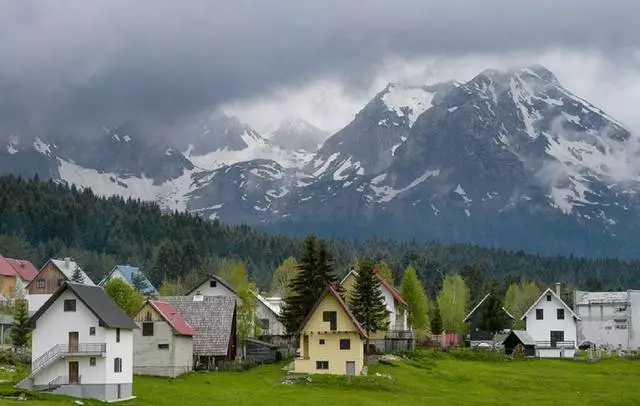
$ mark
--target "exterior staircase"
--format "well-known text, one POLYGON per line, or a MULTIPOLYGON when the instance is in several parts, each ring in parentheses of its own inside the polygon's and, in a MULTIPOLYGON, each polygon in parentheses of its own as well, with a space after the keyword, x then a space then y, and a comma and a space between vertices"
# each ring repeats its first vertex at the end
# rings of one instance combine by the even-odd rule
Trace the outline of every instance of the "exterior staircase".
POLYGON ((39 357, 32 361, 31 368, 32 369, 29 378, 33 378, 37 372, 61 357, 72 355, 101 355, 106 353, 106 343, 80 343, 78 344, 58 344, 52 347, 39 357))

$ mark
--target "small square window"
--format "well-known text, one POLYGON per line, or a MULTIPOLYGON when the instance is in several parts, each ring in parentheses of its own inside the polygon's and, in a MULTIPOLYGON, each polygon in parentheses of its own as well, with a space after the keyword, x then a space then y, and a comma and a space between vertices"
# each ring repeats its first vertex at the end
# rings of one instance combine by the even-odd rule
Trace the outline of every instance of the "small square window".
POLYGON ((548 294, 546 295, 546 299, 549 303, 550 302, 552 298, 551 295, 552 294, 548 294))
POLYGON ((36 281, 36 288, 39 289, 44 289, 45 287, 45 281, 44 279, 40 279, 36 281))
POLYGON ((210 287, 213 288, 217 287, 217 281, 215 280, 210 280, 210 287))
POLYGON ((563 320, 564 318, 564 309, 557 309, 557 319, 559 320, 563 320))
POLYGON ((169 349, 169 344, 158 344, 158 349, 162 349, 167 350, 169 349))
POLYGON ((350 348, 350 339, 340 339, 340 344, 339 342, 340 348, 340 350, 349 350, 350 348))
POLYGON ((154 334, 154 323, 152 322, 145 322, 143 323, 142 334, 144 336, 153 336, 154 334))
POLYGON ((75 312, 76 310, 76 300, 74 299, 67 299, 65 300, 64 301, 64 312, 75 312))
POLYGON ((543 309, 536 309, 536 320, 543 320, 544 318, 543 313, 544 315, 543 309))
POLYGON ((325 339, 319 339, 319 343, 320 345, 324 345, 325 343, 325 339))
POLYGON ((94 357, 90 357, 89 361, 89 365, 92 366, 96 366, 96 358, 94 357))
POLYGON ((96 328, 94 327, 90 327, 89 330, 89 335, 91 336, 95 336, 96 332, 96 328))
POLYGON ((327 361, 316 361, 316 369, 319 370, 328 370, 329 368, 329 362, 327 361))
POLYGON ((269 319, 260 319, 260 326, 263 331, 268 331, 270 326, 269 319))
POLYGON ((116 342, 119 343, 120 341, 120 330, 118 327, 116 330, 116 342))

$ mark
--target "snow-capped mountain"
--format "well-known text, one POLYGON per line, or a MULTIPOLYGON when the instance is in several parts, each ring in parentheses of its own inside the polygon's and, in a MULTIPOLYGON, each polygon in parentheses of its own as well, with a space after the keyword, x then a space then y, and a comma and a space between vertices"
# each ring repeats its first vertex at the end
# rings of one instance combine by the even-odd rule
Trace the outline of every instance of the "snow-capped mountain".
MULTIPOLYGON (((564 88, 550 71, 538 65, 504 72, 487 69, 466 83, 454 82, 416 86, 403 83, 390 83, 357 114, 352 122, 325 141, 315 154, 276 140, 275 134, 265 137, 238 120, 217 113, 180 130, 179 141, 162 147, 144 142, 145 136, 125 127, 107 131, 91 145, 74 145, 40 139, 28 142, 13 136, 0 152, 0 171, 58 179, 105 194, 117 194, 158 201, 166 209, 190 210, 207 218, 254 225, 266 229, 297 233, 311 232, 350 237, 377 236, 471 242, 548 253, 631 256, 640 254, 634 238, 639 223, 638 138, 614 118, 564 88)), ((303 126, 292 122, 282 126, 284 140, 303 126)))
POLYGON ((271 143, 283 149, 292 150, 300 150, 308 152, 316 152, 322 144, 331 134, 328 133, 314 126, 305 120, 298 118, 288 118, 281 122, 275 131, 268 135, 268 138, 271 143))

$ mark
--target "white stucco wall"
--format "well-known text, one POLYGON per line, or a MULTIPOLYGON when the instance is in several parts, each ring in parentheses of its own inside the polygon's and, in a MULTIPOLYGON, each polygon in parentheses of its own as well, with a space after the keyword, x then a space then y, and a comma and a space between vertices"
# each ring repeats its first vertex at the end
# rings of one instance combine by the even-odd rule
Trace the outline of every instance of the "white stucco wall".
POLYGON ((614 302, 612 303, 603 303, 576 305, 575 310, 582 320, 578 322, 578 344, 587 341, 600 345, 607 345, 616 347, 621 346, 627 349, 630 343, 629 339, 630 327, 630 317, 631 307, 624 303, 614 302), (627 308, 622 311, 621 308, 627 308))
POLYGON ((53 294, 29 294, 26 296, 28 303, 28 311, 31 313, 35 313, 53 294))
POLYGON ((183 372, 192 368, 193 341, 192 337, 187 336, 175 335, 170 325, 164 321, 156 321, 154 324, 154 336, 142 336, 142 324, 139 323, 140 329, 134 331, 134 371, 139 374, 160 375, 172 376, 174 372, 183 372), (168 344, 170 349, 158 349, 159 344, 168 344))
POLYGON ((630 348, 635 349, 640 349, 640 290, 628 290, 629 297, 630 307, 629 321, 630 319, 629 328, 629 344, 630 348))
POLYGON ((260 334, 267 335, 282 335, 286 334, 284 326, 277 317, 270 309, 266 307, 264 303, 257 299, 254 300, 256 308, 256 314, 258 319, 269 319, 269 327, 268 331, 264 331, 260 334))
POLYGON ((535 341, 542 341, 547 342, 551 340, 550 331, 564 331, 564 341, 576 341, 577 330, 576 323, 574 319, 567 308, 565 308, 555 295, 551 295, 551 301, 547 301, 546 294, 530 312, 526 314, 526 330, 535 341), (564 308, 564 320, 557 320, 557 309, 564 308), (543 309, 544 313, 542 320, 536 320, 536 309, 543 309))
POLYGON ((132 383, 133 379, 133 334, 131 330, 120 329, 120 343, 116 342, 116 329, 105 329, 105 336, 107 345, 106 370, 106 384, 121 383, 132 383), (114 359, 118 357, 122 359, 122 372, 118 373, 114 372, 114 359))
POLYGON ((215 279, 210 279, 198 286, 197 288, 193 289, 190 295, 195 295, 196 292, 200 292, 203 296, 237 296, 222 284, 216 280, 216 287, 211 287, 209 282, 215 279))

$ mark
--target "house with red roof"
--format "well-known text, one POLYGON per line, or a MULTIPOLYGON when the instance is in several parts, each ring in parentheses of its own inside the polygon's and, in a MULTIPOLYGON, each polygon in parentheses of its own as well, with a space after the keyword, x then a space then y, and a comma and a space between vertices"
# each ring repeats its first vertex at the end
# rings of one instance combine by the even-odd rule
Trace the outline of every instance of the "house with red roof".
MULTIPOLYGON (((379 286, 388 312, 388 327, 386 331, 380 331, 371 334, 370 340, 370 344, 375 346, 380 350, 409 349, 413 344, 413 333, 407 319, 407 302, 403 299, 399 293, 384 277, 376 265, 374 273, 379 282, 379 286)), ((344 290, 347 301, 352 293, 355 289, 358 273, 352 268, 346 276, 342 279, 341 284, 344 290)))
POLYGON ((195 330, 183 317, 172 304, 165 301, 147 299, 134 319, 140 328, 134 332, 134 374, 174 377, 192 370, 193 364, 193 339, 195 330))
POLYGON ((18 296, 26 297, 26 286, 34 279, 38 272, 31 262, 20 259, 6 258, 0 255, 0 295, 1 295, 7 298, 18 296))
POLYGON ((333 286, 328 286, 327 290, 321 296, 303 322, 298 332, 300 347, 298 355, 294 361, 293 372, 300 373, 331 374, 352 376, 363 374, 364 360, 364 349, 367 333, 356 319, 346 303, 333 286))

